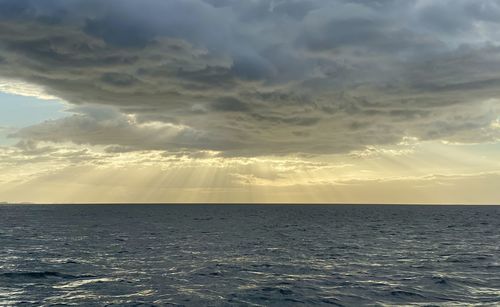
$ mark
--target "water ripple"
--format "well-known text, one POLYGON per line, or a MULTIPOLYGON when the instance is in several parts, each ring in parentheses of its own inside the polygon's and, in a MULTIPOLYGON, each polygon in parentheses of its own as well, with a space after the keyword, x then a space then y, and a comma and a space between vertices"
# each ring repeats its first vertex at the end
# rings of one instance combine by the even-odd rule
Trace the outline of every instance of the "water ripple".
POLYGON ((412 305, 417 306, 500 305, 500 207, 344 206, 43 206, 0 206, 0 305, 30 305, 191 306, 286 306, 291 305, 374 306, 412 305))

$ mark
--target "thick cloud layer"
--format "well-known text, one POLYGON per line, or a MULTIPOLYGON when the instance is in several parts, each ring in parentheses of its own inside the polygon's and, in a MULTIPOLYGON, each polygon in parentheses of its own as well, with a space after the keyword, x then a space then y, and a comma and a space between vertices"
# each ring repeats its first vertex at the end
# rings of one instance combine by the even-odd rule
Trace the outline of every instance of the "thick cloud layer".
POLYGON ((405 137, 467 143, 489 142, 500 140, 498 125, 500 85, 500 5, 498 1, 450 0, 431 1, 265 0, 240 1, 220 0, 108 0, 0 0, 0 76, 34 83, 45 87, 49 93, 75 105, 74 116, 26 128, 12 135, 26 140, 105 145, 124 150, 216 150, 228 155, 254 155, 300 153, 336 153, 362 149, 367 146, 399 143, 405 137))

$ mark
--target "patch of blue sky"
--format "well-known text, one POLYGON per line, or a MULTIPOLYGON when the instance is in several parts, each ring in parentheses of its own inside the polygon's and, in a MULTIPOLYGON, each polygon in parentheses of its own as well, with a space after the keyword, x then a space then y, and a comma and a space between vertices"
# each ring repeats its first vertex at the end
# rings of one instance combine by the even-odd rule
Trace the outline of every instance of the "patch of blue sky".
POLYGON ((66 116, 65 110, 66 106, 63 102, 56 100, 44 100, 33 97, 23 96, 5 93, 0 93, 0 145, 8 145, 17 141, 6 137, 11 133, 17 129, 39 123, 48 120, 57 119, 66 116))

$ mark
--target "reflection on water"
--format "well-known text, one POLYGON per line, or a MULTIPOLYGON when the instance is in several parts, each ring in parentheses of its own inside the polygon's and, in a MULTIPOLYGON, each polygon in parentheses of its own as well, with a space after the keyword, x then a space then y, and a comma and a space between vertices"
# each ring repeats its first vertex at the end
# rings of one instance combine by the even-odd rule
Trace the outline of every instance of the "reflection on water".
POLYGON ((0 305, 22 304, 31 305, 72 304, 97 305, 235 305, 276 305, 313 304, 357 306, 362 305, 442 305, 473 304, 500 305, 500 207, 335 206, 136 206, 0 206, 0 305))

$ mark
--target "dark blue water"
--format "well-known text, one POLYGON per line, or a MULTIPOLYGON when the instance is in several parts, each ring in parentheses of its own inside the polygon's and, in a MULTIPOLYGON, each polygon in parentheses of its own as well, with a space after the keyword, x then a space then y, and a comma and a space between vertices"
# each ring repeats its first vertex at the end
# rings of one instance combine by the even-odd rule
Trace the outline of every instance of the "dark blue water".
POLYGON ((0 206, 0 305, 55 305, 59 304, 98 305, 145 305, 278 306, 319 304, 340 306, 385 305, 415 305, 419 306, 473 304, 488 306, 500 306, 500 207, 418 206, 108 206, 11 206, 0 206))

